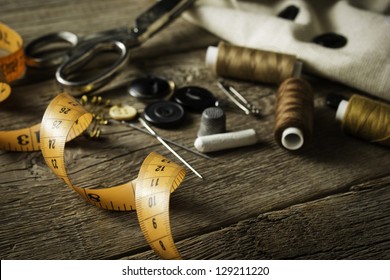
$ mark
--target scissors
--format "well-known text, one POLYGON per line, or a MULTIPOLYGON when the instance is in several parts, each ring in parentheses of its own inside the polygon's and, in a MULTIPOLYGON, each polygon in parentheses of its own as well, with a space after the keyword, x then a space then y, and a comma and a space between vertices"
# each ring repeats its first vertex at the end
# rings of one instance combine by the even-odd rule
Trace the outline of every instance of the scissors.
POLYGON ((31 41, 25 48, 26 62, 29 67, 38 68, 56 68, 55 77, 60 86, 69 93, 74 96, 87 93, 96 89, 109 82, 127 62, 129 57, 129 50, 139 46, 156 33, 164 28, 190 6, 196 0, 160 0, 139 16, 136 18, 134 27, 127 26, 101 32, 83 37, 80 37, 71 32, 64 31, 48 34, 31 41), (87 78, 81 77, 80 79, 80 74, 85 66, 100 54, 110 52, 115 54, 116 59, 107 67, 105 67, 87 78))

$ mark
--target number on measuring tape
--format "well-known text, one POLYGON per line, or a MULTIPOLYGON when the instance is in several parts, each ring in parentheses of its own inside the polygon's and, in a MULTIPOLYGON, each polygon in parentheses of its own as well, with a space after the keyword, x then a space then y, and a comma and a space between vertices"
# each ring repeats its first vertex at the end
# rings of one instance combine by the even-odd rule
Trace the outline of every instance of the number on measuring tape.
POLYGON ((159 165, 158 165, 156 169, 155 170, 156 172, 160 172, 158 171, 163 172, 165 168, 165 166, 159 165))
POLYGON ((151 181, 151 182, 150 186, 153 187, 157 187, 159 183, 159 178, 153 178, 151 181))
POLYGON ((90 193, 89 195, 88 193, 88 198, 91 200, 95 202, 100 202, 100 196, 96 194, 90 193))
POLYGON ((58 129, 60 126, 62 122, 63 121, 57 120, 55 120, 54 122, 53 120, 52 127, 50 128, 54 129, 58 129))
POLYGON ((64 107, 63 106, 60 110, 60 113, 66 114, 70 113, 68 112, 71 111, 71 109, 64 107))
POLYGON ((154 196, 150 197, 149 196, 148 202, 148 206, 151 208, 155 206, 156 206, 156 197, 154 196))
POLYGON ((156 218, 153 218, 152 220, 152 224, 154 229, 157 229, 157 225, 156 218))

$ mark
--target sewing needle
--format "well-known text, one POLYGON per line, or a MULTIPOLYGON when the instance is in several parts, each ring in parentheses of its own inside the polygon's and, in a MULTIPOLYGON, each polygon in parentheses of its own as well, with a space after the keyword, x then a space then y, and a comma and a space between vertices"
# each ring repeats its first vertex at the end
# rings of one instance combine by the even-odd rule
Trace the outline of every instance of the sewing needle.
POLYGON ((195 174, 200 178, 203 180, 204 178, 189 164, 178 154, 152 129, 143 118, 140 117, 139 120, 142 125, 163 145, 174 155, 184 164, 195 174))
MULTIPOLYGON (((183 149, 194 154, 202 157, 209 160, 216 160, 206 155, 195 151, 186 146, 183 145, 169 139, 165 137, 160 136, 164 141, 183 149)), ((114 119, 110 119, 110 121, 115 123, 117 124, 121 124, 135 129, 145 134, 155 137, 153 134, 152 134, 147 130, 143 129, 132 123, 124 121, 119 121, 114 119)))

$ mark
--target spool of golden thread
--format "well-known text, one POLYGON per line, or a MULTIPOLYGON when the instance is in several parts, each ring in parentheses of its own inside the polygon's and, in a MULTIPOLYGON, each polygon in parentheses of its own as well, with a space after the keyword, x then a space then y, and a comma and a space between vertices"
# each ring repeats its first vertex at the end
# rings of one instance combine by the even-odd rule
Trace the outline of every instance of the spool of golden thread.
POLYGON ((336 118, 341 121, 343 131, 348 134, 355 136, 368 141, 381 144, 386 146, 390 146, 390 105, 361 96, 357 95, 352 95, 348 102, 343 100, 340 104, 336 114, 336 118))
POLYGON ((255 81, 273 84, 279 84, 288 78, 294 76, 294 71, 297 60, 295 56, 291 55, 268 51, 260 50, 229 45, 223 42, 219 42, 218 48, 214 47, 209 47, 206 56, 206 64, 211 67, 216 74, 223 77, 227 77, 250 81, 255 81))
POLYGON ((280 86, 277 92, 276 99, 275 117, 274 138, 279 145, 289 150, 295 150, 299 149, 309 142, 312 135, 313 127, 314 104, 313 99, 313 92, 310 84, 301 78, 288 78, 280 86))

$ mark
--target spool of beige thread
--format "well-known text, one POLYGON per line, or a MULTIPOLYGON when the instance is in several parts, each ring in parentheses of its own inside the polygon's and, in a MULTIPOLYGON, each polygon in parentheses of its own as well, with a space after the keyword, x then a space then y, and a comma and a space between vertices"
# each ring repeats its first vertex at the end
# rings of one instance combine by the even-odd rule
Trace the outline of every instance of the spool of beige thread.
POLYGON ((368 141, 381 144, 386 146, 390 146, 390 105, 382 102, 377 101, 358 95, 352 95, 348 101, 344 100, 341 101, 337 109, 336 116, 336 120, 341 122, 343 131, 346 133, 368 141))
POLYGON ((216 75, 224 77, 236 78, 241 80, 261 82, 273 84, 279 84, 286 79, 300 74, 302 64, 297 61, 296 57, 292 55, 269 51, 248 48, 230 45, 220 41, 218 47, 210 46, 207 50, 205 61, 206 65, 211 68, 216 75))

